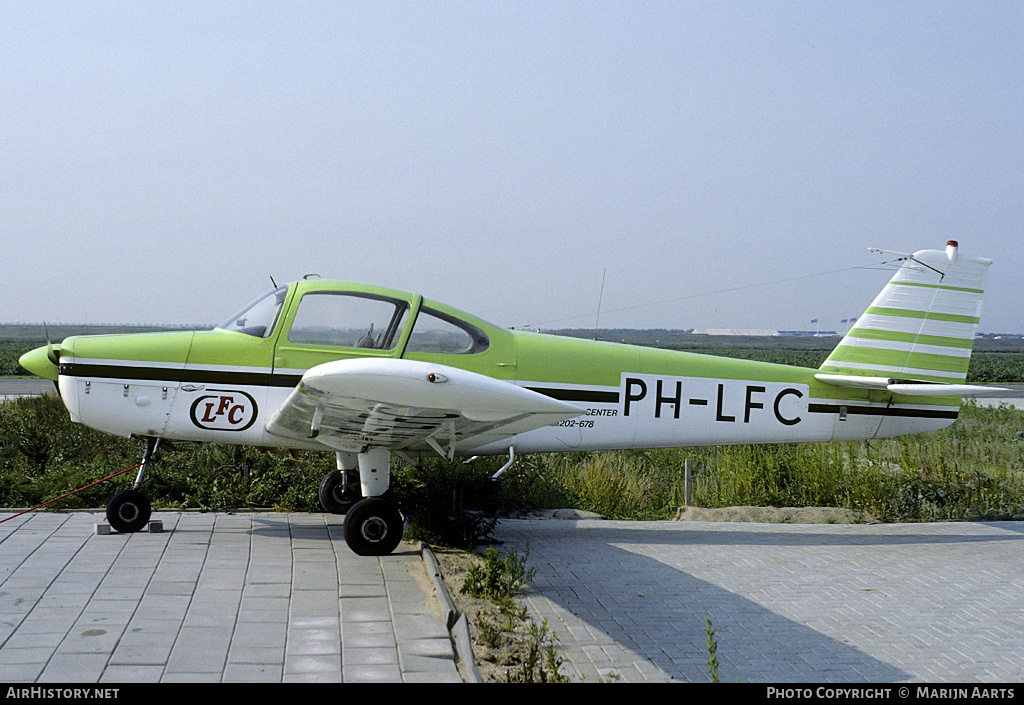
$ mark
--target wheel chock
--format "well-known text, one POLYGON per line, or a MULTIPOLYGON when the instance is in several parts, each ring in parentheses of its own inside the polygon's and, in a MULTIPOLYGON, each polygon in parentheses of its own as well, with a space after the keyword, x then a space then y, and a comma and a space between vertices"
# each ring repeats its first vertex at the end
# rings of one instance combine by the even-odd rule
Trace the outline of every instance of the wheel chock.
MULTIPOLYGON (((94 535, 110 535, 112 531, 111 527, 108 523, 94 522, 94 535)), ((154 520, 149 522, 146 528, 149 533, 163 533, 163 521, 154 520)))

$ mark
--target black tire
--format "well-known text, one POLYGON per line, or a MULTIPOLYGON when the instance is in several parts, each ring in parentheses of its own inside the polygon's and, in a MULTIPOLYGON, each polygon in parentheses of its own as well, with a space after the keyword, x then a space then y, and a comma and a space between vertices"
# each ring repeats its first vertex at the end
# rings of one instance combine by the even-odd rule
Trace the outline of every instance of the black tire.
POLYGON ((113 529, 120 533, 131 533, 138 532, 148 524, 151 516, 151 504, 147 497, 140 491, 133 489, 117 492, 109 501, 106 508, 106 514, 108 522, 113 529))
POLYGON ((347 513, 353 505, 362 498, 357 471, 349 471, 349 476, 355 480, 347 484, 343 483, 343 474, 339 469, 326 474, 320 485, 318 493, 319 502, 324 510, 330 513, 343 515, 347 513))
POLYGON ((349 509, 344 522, 344 533, 347 544, 354 553, 365 556, 379 556, 391 554, 402 540, 404 529, 404 522, 397 506, 392 502, 376 496, 358 501, 349 509))

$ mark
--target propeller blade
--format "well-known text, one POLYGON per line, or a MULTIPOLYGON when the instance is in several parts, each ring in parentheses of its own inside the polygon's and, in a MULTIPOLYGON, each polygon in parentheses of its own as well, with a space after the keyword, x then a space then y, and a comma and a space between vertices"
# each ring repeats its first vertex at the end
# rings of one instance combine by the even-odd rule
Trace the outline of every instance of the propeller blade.
POLYGON ((48 328, 44 320, 43 322, 44 332, 46 337, 47 347, 47 357, 52 364, 59 365, 59 356, 54 349, 49 336, 48 328))

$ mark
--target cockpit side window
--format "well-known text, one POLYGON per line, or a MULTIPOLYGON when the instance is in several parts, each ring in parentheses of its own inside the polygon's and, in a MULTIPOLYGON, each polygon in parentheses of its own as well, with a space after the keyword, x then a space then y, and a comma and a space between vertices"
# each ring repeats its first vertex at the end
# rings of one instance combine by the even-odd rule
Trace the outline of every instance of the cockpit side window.
POLYGON ((258 338, 267 338, 272 334, 288 291, 287 286, 282 286, 260 297, 224 322, 216 327, 225 330, 238 332, 258 338))
POLYGON ((406 349, 407 352, 451 354, 473 354, 485 351, 489 346, 489 339, 483 331, 467 322, 428 307, 422 306, 418 315, 406 349))
POLYGON ((325 292, 308 292, 301 299, 288 334, 288 340, 293 343, 384 350, 392 350, 401 336, 402 328, 409 309, 407 302, 394 299, 349 292, 325 292))

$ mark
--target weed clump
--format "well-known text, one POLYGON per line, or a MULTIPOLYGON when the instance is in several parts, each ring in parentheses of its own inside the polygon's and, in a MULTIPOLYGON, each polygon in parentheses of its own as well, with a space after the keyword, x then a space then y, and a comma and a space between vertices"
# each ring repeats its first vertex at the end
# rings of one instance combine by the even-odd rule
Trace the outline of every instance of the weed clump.
POLYGON ((505 683, 569 683, 569 678, 560 671, 564 661, 557 647, 557 636, 549 627, 545 618, 540 624, 528 616, 527 607, 515 599, 534 576, 535 569, 526 567, 530 547, 521 555, 513 547, 501 553, 491 545, 482 556, 482 560, 470 565, 461 591, 465 594, 492 602, 499 608, 501 619, 497 620, 482 612, 473 620, 482 642, 494 651, 499 651, 503 641, 510 639, 512 634, 525 629, 525 647, 517 664, 505 671, 505 683))

